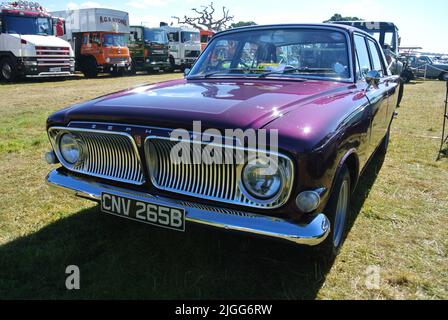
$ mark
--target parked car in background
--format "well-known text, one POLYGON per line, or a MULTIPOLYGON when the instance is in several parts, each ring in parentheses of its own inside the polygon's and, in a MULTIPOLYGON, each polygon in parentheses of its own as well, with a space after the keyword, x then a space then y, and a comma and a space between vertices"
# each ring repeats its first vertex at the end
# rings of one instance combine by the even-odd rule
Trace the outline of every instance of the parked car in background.
POLYGON ((131 72, 142 71, 152 72, 161 70, 166 71, 170 70, 171 66, 169 58, 169 43, 166 31, 160 28, 149 28, 142 26, 131 26, 130 30, 129 45, 132 61, 131 72))
POLYGON ((75 70, 75 66, 74 53, 69 43, 55 36, 55 30, 63 34, 63 21, 53 17, 38 3, 32 2, 15 1, 0 3, 0 81, 12 82, 21 77, 35 78, 40 77, 65 77, 73 75, 75 70))
POLYGON ((416 77, 424 77, 432 79, 438 79, 444 82, 444 75, 448 73, 448 64, 443 63, 436 61, 432 58, 426 55, 411 55, 407 57, 409 62, 409 66, 416 77))
POLYGON ((399 76, 390 75, 380 44, 370 34, 348 26, 319 24, 303 25, 252 26, 225 31, 215 35, 186 78, 127 90, 105 96, 61 110, 48 117, 47 127, 52 149, 45 157, 50 164, 61 163, 60 167, 50 172, 47 178, 49 184, 81 197, 99 202, 102 212, 144 223, 185 232, 187 222, 283 240, 299 245, 316 246, 324 254, 332 256, 338 253, 343 243, 350 217, 350 201, 360 175, 375 152, 385 153, 388 147, 391 125, 397 103, 399 76), (261 134, 268 131, 269 138, 250 145, 251 132, 261 134), (173 159, 182 156, 180 163, 173 159))
POLYGON ((53 12, 53 15, 64 19, 66 23, 66 33, 63 38, 71 43, 75 51, 76 61, 76 68, 89 78, 94 78, 98 76, 98 73, 110 73, 113 75, 120 76, 130 69, 131 63, 130 53, 126 43, 129 36, 129 14, 126 12, 103 8, 89 8, 87 9, 81 9, 53 12))
POLYGON ((162 22, 160 27, 168 33, 170 57, 169 57, 172 70, 179 69, 183 70, 191 67, 196 61, 200 54, 201 50, 200 35, 199 30, 189 27, 183 26, 177 27, 169 26, 162 22))
POLYGON ((201 51, 205 50, 206 47, 208 43, 211 39, 215 33, 215 32, 208 30, 200 30, 200 37, 201 47, 201 51))

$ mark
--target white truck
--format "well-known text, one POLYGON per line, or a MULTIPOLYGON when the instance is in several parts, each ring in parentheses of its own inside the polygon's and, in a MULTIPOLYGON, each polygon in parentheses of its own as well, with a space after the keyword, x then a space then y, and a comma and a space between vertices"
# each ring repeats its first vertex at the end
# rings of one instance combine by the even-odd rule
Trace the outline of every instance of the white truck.
POLYGON ((171 67, 173 70, 179 68, 182 70, 189 68, 196 62, 201 52, 200 31, 190 27, 182 26, 174 27, 162 22, 159 26, 168 33, 169 42, 170 60, 171 67))
POLYGON ((52 17, 39 3, 33 2, 17 1, 15 2, 5 2, 0 4, 0 80, 7 82, 12 82, 22 77, 65 77, 73 75, 75 67, 74 53, 69 43, 55 36, 56 32, 61 34, 64 32, 63 27, 63 21, 52 17))
POLYGON ((131 59, 129 50, 127 46, 127 41, 130 32, 129 21, 129 13, 122 11, 103 8, 89 8, 82 9, 52 12, 53 15, 64 19, 66 31, 63 38, 71 43, 75 52, 77 70, 82 71, 86 77, 93 78, 97 76, 99 72, 103 72, 110 73, 114 75, 122 75, 131 67, 131 59))

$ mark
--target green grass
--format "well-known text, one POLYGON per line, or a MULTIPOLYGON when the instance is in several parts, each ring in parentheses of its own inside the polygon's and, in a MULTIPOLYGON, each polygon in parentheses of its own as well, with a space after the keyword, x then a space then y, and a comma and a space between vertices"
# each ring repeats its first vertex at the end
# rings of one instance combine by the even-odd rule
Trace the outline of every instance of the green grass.
POLYGON ((82 79, 62 82, 31 82, 0 86, 0 272, 0 298, 139 298, 162 299, 185 298, 336 299, 448 299, 448 249, 448 158, 436 162, 443 112, 444 84, 440 82, 416 82, 406 87, 405 98, 393 127, 390 149, 385 159, 375 157, 362 177, 351 206, 354 214, 350 233, 341 254, 334 263, 324 264, 311 259, 307 250, 263 239, 255 239, 190 225, 185 234, 150 227, 100 214, 93 203, 52 192, 43 182, 51 167, 44 163, 43 155, 49 148, 45 130, 45 120, 50 113, 62 107, 134 85, 181 77, 177 74, 121 78, 82 79), (65 290, 65 267, 76 264, 81 269, 81 291, 65 290), (380 269, 380 286, 376 290, 365 287, 366 271, 370 265, 380 269))

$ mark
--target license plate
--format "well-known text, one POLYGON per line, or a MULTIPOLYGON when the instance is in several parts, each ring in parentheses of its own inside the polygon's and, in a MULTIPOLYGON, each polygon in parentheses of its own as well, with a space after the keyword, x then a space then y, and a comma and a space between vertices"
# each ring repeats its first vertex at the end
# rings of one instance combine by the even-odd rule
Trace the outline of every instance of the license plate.
POLYGON ((53 67, 55 68, 50 68, 49 71, 52 72, 61 72, 62 70, 62 68, 60 67, 53 67))
POLYGON ((185 231, 185 210, 178 208, 160 205, 149 202, 138 200, 106 193, 102 193, 101 200, 101 211, 105 213, 110 214, 143 223, 179 231, 185 231))
POLYGON ((160 67, 153 67, 153 70, 157 71, 160 70, 160 67))

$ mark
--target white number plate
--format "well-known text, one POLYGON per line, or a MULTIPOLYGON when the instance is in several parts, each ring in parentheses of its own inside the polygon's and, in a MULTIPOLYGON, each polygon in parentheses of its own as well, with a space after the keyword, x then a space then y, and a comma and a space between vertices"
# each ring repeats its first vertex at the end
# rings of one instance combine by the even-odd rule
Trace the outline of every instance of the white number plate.
POLYGON ((177 208, 164 206, 143 201, 123 197, 106 193, 102 193, 101 200, 101 211, 110 214, 122 217, 136 221, 161 227, 181 231, 185 231, 185 210, 177 208))
POLYGON ((61 67, 53 67, 55 68, 50 68, 49 71, 52 72, 61 72, 62 71, 61 67))

